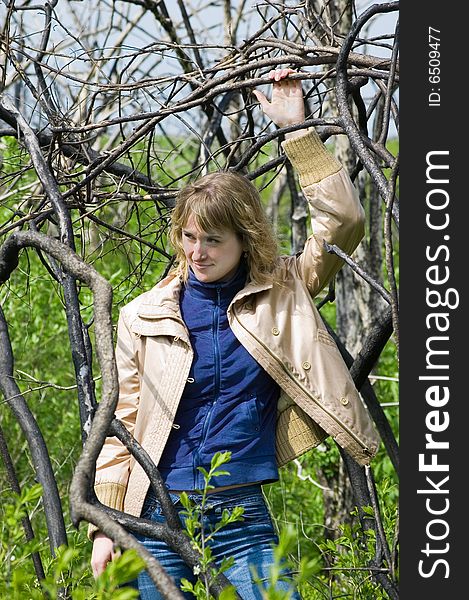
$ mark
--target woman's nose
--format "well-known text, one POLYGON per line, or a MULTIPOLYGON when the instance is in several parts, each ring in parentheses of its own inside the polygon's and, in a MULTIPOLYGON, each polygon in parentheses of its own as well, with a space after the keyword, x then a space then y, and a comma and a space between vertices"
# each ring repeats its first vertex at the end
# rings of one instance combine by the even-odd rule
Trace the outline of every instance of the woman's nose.
POLYGON ((194 259, 198 259, 203 258, 205 254, 205 250, 203 245, 201 242, 197 241, 194 245, 193 252, 193 257, 194 259))

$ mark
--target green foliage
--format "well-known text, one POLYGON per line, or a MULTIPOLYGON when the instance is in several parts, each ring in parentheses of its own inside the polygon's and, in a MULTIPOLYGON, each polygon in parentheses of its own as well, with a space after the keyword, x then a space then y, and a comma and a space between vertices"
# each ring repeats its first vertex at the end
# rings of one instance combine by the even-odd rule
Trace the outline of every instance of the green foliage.
POLYGON ((97 578, 96 585, 96 600, 105 600, 115 598, 118 600, 130 600, 138 598, 138 592, 135 588, 123 585, 135 579, 144 568, 145 564, 135 550, 130 549, 125 551, 108 565, 104 572, 97 578))
MULTIPOLYGON (((233 558, 223 559, 220 565, 215 565, 211 549, 209 544, 215 533, 231 522, 242 520, 243 507, 235 507, 232 512, 224 510, 220 519, 210 531, 206 531, 203 526, 203 518, 206 506, 207 491, 214 488, 210 483, 212 477, 230 474, 226 471, 219 470, 221 466, 229 461, 231 457, 231 452, 216 453, 212 459, 209 472, 199 467, 204 476, 204 487, 201 491, 202 496, 200 504, 193 504, 185 492, 181 494, 181 502, 186 510, 182 511, 185 516, 185 530, 191 541, 193 546, 200 554, 200 568, 194 569, 194 573, 199 576, 195 584, 186 579, 182 580, 181 589, 194 595, 197 600, 214 600, 209 591, 209 577, 215 577, 221 573, 225 573, 233 564, 233 558)), ((310 557, 303 556, 299 562, 292 561, 290 556, 298 543, 298 534, 293 526, 288 525, 280 530, 278 545, 273 548, 274 561, 271 567, 267 584, 259 579, 255 569, 252 570, 253 579, 257 584, 262 595, 267 600, 288 600, 296 590, 305 586, 313 574, 317 573, 320 567, 318 556, 310 557), (277 589, 278 581, 288 581, 290 585, 285 591, 277 589)), ((230 600, 235 597, 234 587, 228 586, 221 595, 222 600, 230 600)))
MULTIPOLYGON (((204 478, 204 488, 200 490, 201 496, 200 503, 193 503, 185 492, 179 495, 185 510, 181 512, 185 517, 184 522, 185 530, 193 546, 200 555, 200 567, 194 569, 194 574, 198 575, 198 579, 195 584, 184 578, 181 582, 181 590, 192 593, 198 600, 206 600, 210 597, 209 588, 210 580, 221 573, 225 573, 234 563, 233 557, 223 559, 220 565, 216 565, 210 545, 211 540, 218 531, 230 523, 242 520, 242 515, 245 510, 241 507, 235 507, 233 511, 223 510, 221 518, 209 532, 203 527, 203 520, 207 507, 207 497, 208 491, 215 488, 210 482, 213 477, 219 477, 230 473, 220 468, 231 459, 231 452, 218 452, 212 457, 209 472, 202 467, 198 467, 204 478)), ((224 592, 224 600, 232 600, 234 591, 229 587, 224 592)))
POLYGON ((127 550, 110 563, 103 573, 95 581, 91 580, 82 563, 82 549, 79 545, 75 547, 70 545, 57 548, 55 557, 46 561, 46 577, 39 583, 31 579, 31 575, 26 569, 16 568, 9 583, 5 588, 7 595, 1 596, 15 599, 42 600, 46 597, 53 598, 61 598, 65 592, 71 600, 137 600, 138 592, 135 588, 124 585, 135 577, 145 565, 138 555, 135 550, 127 550))
POLYGON ((10 499, 2 498, 3 510, 0 553, 2 572, 0 579, 0 598, 10 598, 14 600, 43 600, 47 597, 53 599, 61 597, 61 593, 67 593, 72 600, 130 600, 138 598, 138 591, 123 585, 134 579, 144 566, 143 561, 134 550, 127 550, 110 563, 102 574, 94 581, 91 575, 88 560, 85 563, 84 538, 77 533, 70 535, 69 545, 60 547, 55 550, 55 556, 51 556, 47 542, 44 538, 37 537, 24 544, 24 532, 21 522, 27 515, 31 516, 34 523, 34 514, 43 492, 41 485, 37 484, 29 488, 24 488, 19 495, 11 495, 10 499), (46 577, 39 582, 35 575, 31 558, 33 553, 39 554, 46 577))
MULTIPOLYGON (((319 562, 316 557, 310 558, 303 557, 296 566, 290 557, 298 542, 297 531, 290 525, 288 525, 280 531, 278 545, 274 547, 274 561, 270 568, 269 579, 267 585, 257 580, 257 584, 265 600, 289 600, 296 591, 301 590, 310 579, 319 569, 319 562), (279 581, 288 582, 288 588, 283 590, 277 588, 279 581)), ((253 569, 254 582, 258 578, 255 569, 253 569)))
MULTIPOLYGON (((280 537, 286 529, 294 533, 295 544, 289 547, 287 559, 295 571, 300 573, 303 562, 313 566, 306 578, 301 578, 298 584, 303 600, 317 600, 333 598, 356 598, 360 600, 384 600, 388 597, 372 577, 372 571, 367 569, 374 554, 375 532, 370 528, 363 537, 356 510, 352 511, 351 522, 339 525, 336 539, 331 539, 331 532, 324 526, 323 495, 318 478, 319 470, 327 476, 337 469, 340 459, 336 445, 328 438, 317 448, 303 455, 299 460, 301 472, 295 463, 290 463, 280 470, 280 481, 263 488, 280 537)), ((385 534, 390 546, 394 538, 398 513, 398 501, 399 493, 397 476, 383 447, 373 463, 373 471, 385 534)), ((364 507, 365 515, 370 519, 374 517, 371 507, 364 507)))
POLYGON ((32 540, 25 543, 24 539, 25 535, 21 522, 33 508, 42 495, 42 486, 37 484, 30 488, 22 490, 20 495, 13 494, 9 499, 4 491, 1 495, 1 502, 3 506, 3 514, 0 522, 1 526, 0 564, 2 565, 2 575, 0 581, 6 584, 19 574, 24 563, 30 568, 30 558, 32 553, 38 550, 39 546, 37 540, 32 540))
MULTIPOLYGON (((367 569, 367 565, 371 565, 375 554, 376 534, 374 529, 368 529, 363 532, 357 520, 352 525, 344 524, 339 525, 340 534, 335 540, 327 539, 319 544, 320 549, 328 558, 328 581, 323 581, 324 589, 331 590, 335 597, 343 594, 353 598, 359 598, 365 600, 384 600, 388 597, 372 578, 372 571, 367 569), (340 578, 336 577, 338 572, 343 574, 340 578)), ((369 507, 363 507, 365 518, 374 519, 373 509, 369 507)), ((386 526, 390 526, 392 521, 386 520, 386 526)), ((358 515, 355 509, 352 514, 358 515)))

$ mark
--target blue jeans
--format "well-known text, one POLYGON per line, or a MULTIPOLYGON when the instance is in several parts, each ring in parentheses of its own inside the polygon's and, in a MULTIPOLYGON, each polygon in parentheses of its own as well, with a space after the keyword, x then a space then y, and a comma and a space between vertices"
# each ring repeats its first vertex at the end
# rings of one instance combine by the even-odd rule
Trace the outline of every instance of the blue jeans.
MULTIPOLYGON (((269 587, 269 567, 274 563, 273 546, 278 540, 259 484, 234 489, 211 493, 207 497, 205 514, 203 518, 204 531, 209 533, 214 525, 220 520, 223 510, 227 509, 231 512, 236 505, 244 507, 243 520, 228 524, 217 532, 210 543, 212 554, 217 563, 224 557, 234 557, 234 564, 224 574, 236 588, 239 595, 245 600, 263 600, 259 586, 269 587)), ((181 578, 185 578, 195 584, 196 577, 178 554, 161 541, 141 536, 136 537, 152 554, 172 577, 179 587, 181 578)), ((146 498, 141 517, 160 523, 165 521, 161 507, 151 490, 146 498)), ((138 587, 141 600, 160 600, 162 597, 157 590, 147 572, 143 571, 138 578, 138 587)), ((276 584, 276 590, 293 590, 290 600, 300 600, 290 573, 284 568, 282 580, 276 584)), ((178 512, 184 510, 177 494, 169 494, 178 512)), ((190 494, 190 500, 199 504, 202 497, 198 494, 190 494)), ((183 593, 186 598, 194 600, 192 593, 183 593)), ((180 514, 183 525, 186 516, 180 514)))

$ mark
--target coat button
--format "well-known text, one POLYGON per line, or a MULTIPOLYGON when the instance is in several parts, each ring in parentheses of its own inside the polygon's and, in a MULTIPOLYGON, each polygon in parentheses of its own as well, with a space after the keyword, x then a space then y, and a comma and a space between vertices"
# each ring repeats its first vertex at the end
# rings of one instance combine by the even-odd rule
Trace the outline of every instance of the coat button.
POLYGON ((273 327, 271 331, 274 336, 278 336, 280 332, 278 328, 277 327, 273 327))
POLYGON ((309 370, 311 367, 311 366, 310 362, 306 361, 305 360, 302 364, 302 368, 305 370, 309 370))
POLYGON ((343 397, 341 398, 340 399, 340 403, 345 406, 348 405, 349 401, 347 398, 343 397))

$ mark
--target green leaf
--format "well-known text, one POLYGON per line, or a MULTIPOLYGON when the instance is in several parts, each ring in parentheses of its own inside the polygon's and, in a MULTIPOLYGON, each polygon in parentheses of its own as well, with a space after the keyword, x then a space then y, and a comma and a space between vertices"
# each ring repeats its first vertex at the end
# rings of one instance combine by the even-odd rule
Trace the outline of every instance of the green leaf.
POLYGON ((219 600, 235 600, 236 598, 236 588, 231 585, 223 589, 219 596, 219 600))
POLYGON ((235 561, 233 556, 229 557, 223 557, 223 558, 220 564, 219 571, 223 573, 233 566, 235 561))
POLYGON ((36 484, 28 488, 23 488, 20 495, 20 500, 21 504, 25 504, 37 502, 36 501, 43 496, 43 489, 41 484, 36 484))
POLYGON ((364 506, 363 505, 362 510, 364 514, 369 516, 374 517, 374 511, 372 507, 370 506, 364 506))
POLYGON ((190 510, 192 505, 192 504, 186 492, 182 492, 179 497, 181 502, 181 503, 186 510, 190 510))
POLYGON ((201 466, 197 467, 197 468, 204 476, 207 480, 210 476, 209 474, 206 470, 206 469, 201 466))
POLYGON ((326 539, 328 540, 325 540, 325 544, 324 544, 326 547, 334 552, 337 550, 336 545, 334 541, 330 539, 326 539))
POLYGON ((185 592, 193 593, 194 591, 194 587, 192 583, 188 580, 186 578, 182 578, 180 584, 180 589, 185 592))
POLYGON ((129 549, 124 551, 121 555, 116 557, 113 561, 109 563, 103 573, 98 577, 97 582, 98 588, 107 589, 111 584, 115 587, 129 582, 136 578, 141 571, 145 568, 145 562, 138 554, 136 550, 129 549))
POLYGON ((198 528, 200 528, 200 523, 195 519, 188 517, 186 520, 185 524, 185 528, 187 531, 190 537, 192 537, 195 535, 197 527, 198 528))
POLYGON ((130 587, 124 587, 113 591, 112 594, 112 600, 138 600, 140 597, 138 590, 130 587))
POLYGON ((231 458, 231 452, 227 451, 225 452, 218 452, 212 457, 211 462, 211 470, 215 470, 216 469, 227 462, 229 462, 231 458))
POLYGON ((211 477, 215 477, 227 475, 230 475, 230 472, 228 471, 215 471, 211 473, 211 477))

